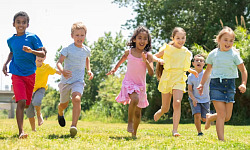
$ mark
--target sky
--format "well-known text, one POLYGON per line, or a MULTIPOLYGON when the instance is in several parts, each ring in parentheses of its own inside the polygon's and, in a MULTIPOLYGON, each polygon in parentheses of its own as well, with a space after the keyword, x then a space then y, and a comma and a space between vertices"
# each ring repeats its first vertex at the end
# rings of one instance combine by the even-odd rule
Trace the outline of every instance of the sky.
MULTIPOLYGON (((5 62, 10 51, 7 45, 7 39, 17 32, 16 31, 12 24, 14 15, 19 11, 23 11, 27 12, 30 18, 29 26, 26 31, 37 34, 48 51, 45 62, 53 67, 56 67, 54 60, 57 49, 61 46, 65 47, 73 42, 70 34, 72 24, 81 21, 86 25, 88 31, 86 37, 88 42, 92 44, 100 37, 104 36, 104 33, 111 31, 113 36, 114 36, 116 32, 122 31, 122 33, 128 40, 128 36, 133 32, 121 28, 121 25, 125 24, 127 20, 134 18, 134 14, 131 8, 119 8, 119 4, 113 4, 111 0, 0 0, 0 14, 1 18, 0 29, 0 64, 1 68, 0 79, 0 90, 4 90, 6 85, 11 86, 11 73, 7 78, 2 72, 3 63, 5 62)), ((61 76, 58 75, 49 76, 48 84, 56 89, 58 84, 53 82, 61 76)))

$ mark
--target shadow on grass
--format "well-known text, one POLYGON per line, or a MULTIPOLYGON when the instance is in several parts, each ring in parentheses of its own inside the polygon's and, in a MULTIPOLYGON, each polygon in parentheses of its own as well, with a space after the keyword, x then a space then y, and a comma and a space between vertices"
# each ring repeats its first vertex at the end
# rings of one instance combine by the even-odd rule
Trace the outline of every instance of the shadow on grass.
POLYGON ((2 135, 0 135, 0 140, 11 139, 9 138, 13 139, 16 139, 17 138, 18 140, 19 136, 20 135, 16 134, 10 137, 6 137, 2 135))
POLYGON ((70 138, 72 137, 68 134, 66 135, 62 135, 50 134, 50 136, 49 134, 47 138, 49 139, 53 139, 66 138, 70 138))
POLYGON ((136 137, 126 136, 111 136, 108 138, 116 140, 126 140, 127 141, 134 140, 138 139, 136 137))

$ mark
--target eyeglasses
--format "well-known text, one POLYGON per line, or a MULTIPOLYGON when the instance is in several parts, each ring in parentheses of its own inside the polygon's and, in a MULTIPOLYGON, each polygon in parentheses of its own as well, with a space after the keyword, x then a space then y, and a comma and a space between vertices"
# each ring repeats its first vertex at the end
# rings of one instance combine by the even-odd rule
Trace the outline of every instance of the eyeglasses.
POLYGON ((196 59, 193 61, 198 62, 206 62, 204 60, 196 59))

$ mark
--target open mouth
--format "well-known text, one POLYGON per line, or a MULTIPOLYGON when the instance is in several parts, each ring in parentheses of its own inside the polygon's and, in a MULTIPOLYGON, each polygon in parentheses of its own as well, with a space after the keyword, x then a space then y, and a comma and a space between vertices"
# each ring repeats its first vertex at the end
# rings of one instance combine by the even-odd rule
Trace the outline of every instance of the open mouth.
POLYGON ((202 65, 198 64, 197 64, 198 67, 202 65))

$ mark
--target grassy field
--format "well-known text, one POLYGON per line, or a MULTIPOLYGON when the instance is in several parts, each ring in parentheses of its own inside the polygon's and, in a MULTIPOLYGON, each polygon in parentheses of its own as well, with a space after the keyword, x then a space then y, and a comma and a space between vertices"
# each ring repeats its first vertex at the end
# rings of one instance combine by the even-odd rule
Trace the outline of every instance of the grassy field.
MULTIPOLYGON (((180 137, 171 137, 172 124, 146 124, 142 123, 139 128, 137 139, 132 139, 130 134, 126 131, 126 124, 93 122, 87 122, 79 121, 78 126, 78 135, 74 138, 70 138, 69 133, 70 122, 67 122, 66 127, 63 128, 58 125, 57 121, 46 121, 42 126, 37 128, 37 132, 32 132, 30 128, 28 120, 25 120, 24 125, 25 132, 29 134, 28 139, 18 139, 18 131, 15 119, 0 119, 0 149, 2 150, 6 149, 10 150, 15 149, 58 149, 62 150, 67 149, 110 149, 238 149, 250 149, 250 126, 225 126, 225 138, 226 142, 217 141, 215 126, 213 126, 207 131, 203 131, 204 136, 198 138, 194 124, 181 124, 179 127, 179 132, 183 135, 180 137)), ((201 128, 205 128, 203 124, 201 128)))

